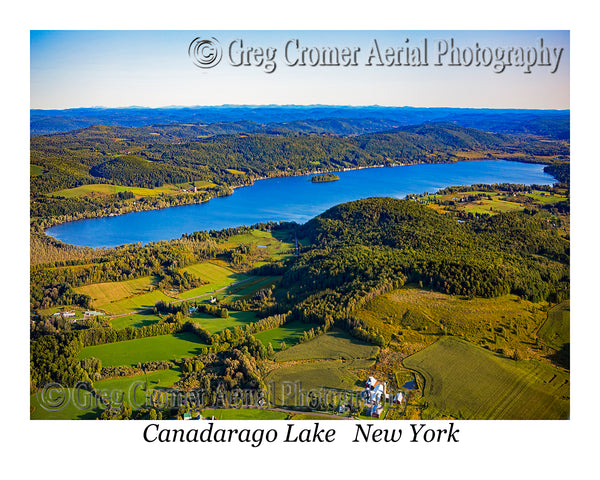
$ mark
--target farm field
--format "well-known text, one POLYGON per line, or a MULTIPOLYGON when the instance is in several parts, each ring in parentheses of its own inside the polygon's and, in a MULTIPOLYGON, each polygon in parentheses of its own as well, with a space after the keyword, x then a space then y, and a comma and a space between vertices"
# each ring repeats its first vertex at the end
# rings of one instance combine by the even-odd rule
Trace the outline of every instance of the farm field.
POLYGON ((275 355, 274 360, 278 362, 282 362, 313 359, 326 359, 335 360, 340 359, 349 360, 361 358, 371 358, 377 355, 379 348, 373 345, 358 340, 341 331, 330 331, 325 334, 315 337, 315 338, 279 352, 275 355))
POLYGON ((94 400, 89 392, 82 390, 78 391, 74 388, 63 389, 66 401, 64 408, 54 411, 46 410, 41 404, 37 394, 30 395, 30 419, 35 420, 93 420, 100 416, 100 409, 80 408, 80 404, 85 407, 89 405, 95 405, 94 400))
POLYGON ((283 325, 277 328, 261 332, 254 335, 256 339, 260 340, 265 346, 270 343, 275 351, 281 350, 281 343, 285 342, 286 346, 289 347, 297 343, 298 339, 302 337, 304 331, 308 331, 312 328, 316 329, 319 325, 315 324, 305 323, 298 321, 294 321, 283 325))
POLYGON ((132 187, 108 184, 90 184, 57 191, 48 194, 53 197, 76 198, 90 196, 101 196, 115 194, 122 192, 128 191, 139 197, 144 196, 154 196, 162 194, 176 193, 180 190, 172 185, 165 185, 161 187, 153 189, 140 187, 132 187))
MULTIPOLYGON (((153 390, 170 387, 180 379, 182 373, 177 369, 152 371, 146 375, 128 377, 121 377, 94 382, 94 389, 105 398, 118 399, 119 403, 125 401, 132 407, 133 411, 150 404, 150 396, 153 390)), ((98 419, 104 408, 99 399, 94 399, 90 393, 84 390, 67 389, 68 400, 64 409, 56 411, 45 410, 40 404, 36 394, 32 395, 30 399, 32 410, 31 419, 57 420, 98 419)))
POLYGON ((537 331, 546 319, 545 305, 530 302, 513 295, 506 295, 495 298, 478 298, 466 299, 410 286, 406 286, 375 298, 355 313, 357 316, 367 323, 370 327, 377 328, 386 339, 408 354, 417 352, 446 334, 460 336, 473 343, 493 349, 518 349, 531 355, 537 354, 532 346, 536 343, 537 331))
POLYGON ((76 293, 85 294, 91 296, 93 304, 98 308, 116 301, 147 292, 158 284, 158 277, 152 276, 143 277, 119 282, 107 282, 88 285, 75 288, 76 293))
POLYGON ((151 337, 86 347, 79 354, 80 359, 92 357, 100 358, 103 366, 134 365, 140 362, 144 362, 160 360, 175 360, 200 354, 202 348, 208 346, 199 342, 197 336, 191 333, 183 333, 151 337))
POLYGON ((464 211, 468 213, 479 214, 485 213, 490 214, 513 211, 522 210, 527 207, 532 203, 540 205, 554 204, 567 199, 567 195, 534 190, 530 193, 526 193, 518 196, 512 196, 506 192, 489 192, 479 191, 457 192, 449 194, 433 194, 422 197, 419 201, 440 212, 453 211, 464 211), (468 196, 481 195, 481 199, 468 201, 468 196), (454 202, 454 205, 447 205, 434 203, 435 201, 442 202, 454 202))
POLYGON ((120 330, 128 327, 139 328, 155 323, 160 320, 159 316, 152 313, 137 313, 135 314, 112 318, 110 322, 114 330, 120 330))
POLYGON ((134 296, 109 303, 95 306, 95 307, 116 315, 127 313, 139 310, 152 309, 159 300, 161 300, 168 303, 173 302, 173 298, 166 295, 161 290, 154 290, 154 291, 134 296))
POLYGON ((337 390, 360 390, 365 381, 351 371, 348 365, 341 360, 325 361, 302 363, 284 366, 271 371, 265 378, 265 382, 272 390, 274 404, 284 406, 308 406, 308 393, 312 391, 317 394, 325 395, 326 392, 333 392, 337 390))
MULTIPOLYGON (((192 183, 188 182, 180 184, 164 184, 163 186, 154 188, 134 187, 110 184, 94 184, 82 185, 77 187, 59 190, 47 195, 54 197, 73 198, 86 197, 94 197, 112 195, 122 192, 131 192, 137 197, 148 197, 162 195, 172 195, 181 193, 183 189, 189 189, 194 186, 200 190, 215 187, 214 183, 199 180, 192 183)), ((35 167, 45 173, 39 167, 31 166, 31 172, 35 167)), ((32 173, 33 176, 41 173, 32 173)))
POLYGON ((404 366, 416 371, 425 378, 423 401, 430 405, 423 412, 423 418, 437 418, 443 414, 462 419, 565 419, 569 417, 569 374, 552 366, 531 360, 513 360, 496 354, 454 337, 442 337, 439 341, 404 360, 404 366))
POLYGON ((237 326, 242 327, 250 323, 258 321, 258 317, 251 311, 229 311, 229 317, 225 318, 219 318, 206 314, 197 312, 191 315, 189 319, 200 325, 210 333, 218 333, 228 328, 232 330, 237 326))

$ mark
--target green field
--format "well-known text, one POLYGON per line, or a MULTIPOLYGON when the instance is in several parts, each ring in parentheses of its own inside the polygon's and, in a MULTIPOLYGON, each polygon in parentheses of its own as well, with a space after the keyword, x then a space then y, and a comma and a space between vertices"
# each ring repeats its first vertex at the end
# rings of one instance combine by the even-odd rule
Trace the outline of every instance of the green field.
POLYGON ((546 321, 540 329, 538 335, 547 345, 556 350, 561 350, 565 345, 570 343, 570 301, 568 300, 554 307, 548 311, 548 317, 546 321))
POLYGON ((129 327, 140 328, 155 323, 160 320, 159 316, 152 313, 137 313, 135 314, 112 318, 110 322, 112 326, 115 330, 120 330, 129 327))
POLYGON ((178 296, 183 299, 188 299, 202 295, 206 295, 233 283, 242 281, 250 278, 246 275, 238 273, 222 265, 211 262, 202 262, 181 269, 181 272, 187 272, 201 279, 206 285, 183 292, 178 296))
POLYGON ((256 334, 255 338, 261 341, 266 346, 270 342, 275 351, 280 350, 280 346, 282 342, 285 342, 286 346, 289 347, 297 343, 298 339, 302 336, 304 331, 308 331, 312 328, 316 329, 319 325, 315 324, 305 323, 298 321, 294 321, 274 329, 264 331, 256 334))
POLYGON ((208 346, 200 343, 197 336, 191 333, 186 332, 176 334, 151 337, 86 347, 79 354, 80 359, 91 357, 99 358, 104 366, 135 365, 139 362, 143 362, 163 360, 174 360, 197 355, 201 353, 201 348, 208 346))
POLYGON ((265 378, 265 382, 272 390, 273 398, 271 399, 276 405, 289 406, 308 406, 308 394, 312 391, 324 398, 327 392, 335 392, 339 390, 360 390, 364 383, 364 379, 361 379, 349 369, 353 364, 339 360, 334 361, 323 361, 295 364, 281 367, 271 371, 265 378))
POLYGON ((220 332, 228 328, 232 330, 237 326, 242 327, 250 323, 258 321, 258 318, 253 311, 230 311, 228 318, 219 318, 203 313, 193 313, 189 319, 200 325, 205 329, 212 334, 220 332))
POLYGON ((329 359, 333 360, 340 359, 349 360, 361 358, 371 358, 377 355, 379 348, 356 339, 341 331, 331 331, 315 338, 279 352, 275 355, 274 360, 280 362, 315 359, 329 359))
POLYGON ((565 419, 569 417, 569 374, 551 366, 537 361, 513 360, 496 354, 454 337, 442 337, 439 341, 404 360, 404 366, 416 371, 424 377, 425 381, 423 401, 430 405, 423 412, 424 418, 436 418, 445 415, 463 419, 565 419))
POLYGON ((42 167, 35 165, 30 164, 30 175, 33 176, 41 175, 46 172, 45 171, 42 167))

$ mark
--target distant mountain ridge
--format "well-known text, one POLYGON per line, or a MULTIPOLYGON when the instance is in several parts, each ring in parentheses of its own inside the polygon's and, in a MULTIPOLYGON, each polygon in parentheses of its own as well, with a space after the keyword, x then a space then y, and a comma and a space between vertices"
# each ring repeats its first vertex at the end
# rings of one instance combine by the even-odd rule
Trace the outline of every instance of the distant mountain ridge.
POLYGON ((195 124, 206 135, 242 133, 265 133, 269 134, 304 133, 349 136, 368 134, 428 122, 446 122, 496 133, 530 134, 555 139, 566 140, 570 138, 570 110, 560 110, 429 108, 363 106, 227 106, 147 108, 138 107, 122 108, 82 108, 62 110, 30 109, 30 135, 35 136, 67 132, 95 125, 134 127, 185 124, 195 124))

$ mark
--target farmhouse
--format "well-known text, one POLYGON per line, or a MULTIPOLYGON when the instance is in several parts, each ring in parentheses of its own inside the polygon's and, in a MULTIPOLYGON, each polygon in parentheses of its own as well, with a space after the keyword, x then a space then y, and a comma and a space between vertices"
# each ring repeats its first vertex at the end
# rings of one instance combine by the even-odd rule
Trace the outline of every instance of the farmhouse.
POLYGON ((368 415, 374 417, 379 417, 383 409, 382 403, 387 399, 386 388, 386 383, 379 382, 372 376, 367 379, 362 395, 366 402, 368 415))

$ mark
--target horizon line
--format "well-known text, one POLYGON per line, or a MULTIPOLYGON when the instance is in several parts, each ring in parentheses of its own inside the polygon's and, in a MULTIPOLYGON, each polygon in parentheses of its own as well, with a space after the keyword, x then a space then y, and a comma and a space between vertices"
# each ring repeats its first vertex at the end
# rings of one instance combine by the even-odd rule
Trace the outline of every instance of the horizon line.
POLYGON ((570 107, 562 108, 557 107, 553 108, 515 107, 481 107, 467 106, 463 107, 449 106, 431 106, 391 105, 367 104, 363 105, 341 104, 214 104, 212 105, 176 105, 154 106, 133 105, 125 106, 86 106, 55 108, 32 107, 28 110, 59 111, 85 109, 103 109, 107 110, 112 109, 168 109, 221 108, 250 107, 255 108, 259 107, 266 108, 304 107, 302 108, 316 107, 359 108, 379 108, 402 109, 451 109, 474 110, 525 110, 548 111, 570 111, 570 107))

